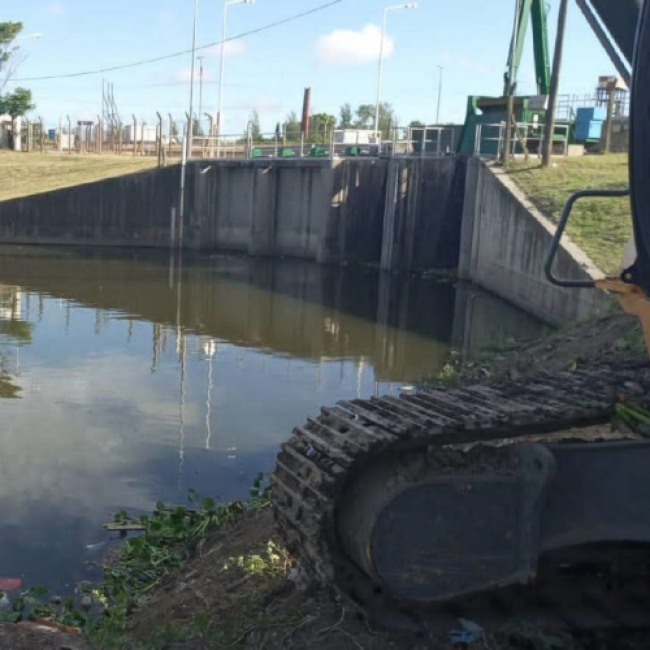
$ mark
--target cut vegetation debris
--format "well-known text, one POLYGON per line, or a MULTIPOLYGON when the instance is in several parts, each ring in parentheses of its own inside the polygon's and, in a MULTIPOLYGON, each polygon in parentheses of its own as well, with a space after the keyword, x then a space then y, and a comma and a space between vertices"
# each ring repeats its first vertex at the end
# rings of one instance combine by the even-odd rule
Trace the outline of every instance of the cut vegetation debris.
MULTIPOLYGON (((558 159, 548 168, 542 168, 538 162, 515 162, 508 168, 511 177, 532 202, 545 214, 557 224, 564 204, 572 193, 585 189, 617 189, 629 187, 627 154, 614 154, 603 156, 597 155, 558 159)), ((625 198, 613 199, 583 199, 576 203, 568 222, 567 233, 571 239, 587 253, 599 268, 609 275, 618 273, 623 250, 633 232, 629 200, 625 198)))
POLYGON ((134 157, 130 155, 61 155, 53 153, 20 153, 0 151, 0 201, 36 194, 80 184, 88 183, 154 168, 157 163, 156 157, 134 157))

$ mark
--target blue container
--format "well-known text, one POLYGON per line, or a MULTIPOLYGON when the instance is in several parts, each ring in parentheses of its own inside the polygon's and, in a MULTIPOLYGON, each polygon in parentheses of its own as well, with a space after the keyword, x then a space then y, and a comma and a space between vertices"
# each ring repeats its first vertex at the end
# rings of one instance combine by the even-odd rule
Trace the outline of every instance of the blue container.
POLYGON ((578 142, 583 142, 597 140, 601 137, 604 120, 606 119, 606 109, 602 107, 587 107, 577 109, 576 116, 576 130, 575 137, 578 142))
POLYGON ((576 123, 576 140, 579 142, 583 142, 593 140, 600 140, 604 122, 600 120, 593 120, 586 122, 576 123))
POLYGON ((600 121, 604 121, 606 118, 606 107, 584 107, 582 108, 578 108, 576 112, 576 123, 578 124, 583 122, 600 121))

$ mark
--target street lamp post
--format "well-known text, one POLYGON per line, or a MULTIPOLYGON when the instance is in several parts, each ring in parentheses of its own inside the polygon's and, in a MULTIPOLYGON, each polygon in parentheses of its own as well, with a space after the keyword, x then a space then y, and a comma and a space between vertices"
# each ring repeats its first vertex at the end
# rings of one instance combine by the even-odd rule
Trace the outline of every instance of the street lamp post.
POLYGON ((203 88, 204 72, 203 61, 206 57, 202 55, 196 58, 200 62, 199 79, 200 83, 199 98, 199 104, 198 121, 200 126, 201 119, 203 114, 202 110, 203 106, 203 88))
POLYGON ((219 93, 217 119, 217 157, 220 157, 221 140, 223 123, 223 102, 224 80, 225 54, 225 48, 227 37, 227 10, 229 6, 239 4, 254 4, 256 0, 225 0, 223 5, 221 49, 220 60, 220 70, 219 93))
POLYGON ((440 126, 440 117, 441 103, 442 93, 443 73, 444 69, 443 66, 438 66, 439 70, 438 100, 437 103, 436 124, 440 126))
POLYGON ((377 90, 377 95, 374 128, 375 132, 379 132, 379 119, 381 98, 384 56, 384 48, 386 32, 387 13, 390 11, 404 9, 416 9, 418 5, 416 2, 402 3, 402 4, 383 6, 382 22, 382 26, 380 46, 379 66, 377 90))
POLYGON ((191 152, 193 132, 194 89, 195 77, 196 46, 199 0, 195 0, 194 9, 193 34, 192 39, 192 59, 190 75, 191 75, 190 84, 190 90, 189 113, 187 132, 187 142, 184 143, 187 157, 191 157, 191 152))

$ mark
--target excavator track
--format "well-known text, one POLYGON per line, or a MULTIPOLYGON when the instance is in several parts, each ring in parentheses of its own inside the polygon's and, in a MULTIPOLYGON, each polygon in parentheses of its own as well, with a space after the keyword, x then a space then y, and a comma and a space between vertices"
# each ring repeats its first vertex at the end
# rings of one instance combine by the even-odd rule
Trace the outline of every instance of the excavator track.
MULTIPOLYGON (((524 382, 489 385, 475 384, 403 394, 399 397, 377 397, 338 402, 337 406, 322 408, 320 415, 295 428, 291 437, 282 447, 272 479, 272 497, 279 530, 288 548, 298 559, 301 566, 335 589, 346 601, 368 612, 406 609, 413 611, 412 603, 403 603, 388 597, 345 555, 337 533, 337 512, 347 485, 380 458, 439 447, 458 448, 480 442, 503 446, 518 441, 537 441, 580 440, 579 431, 588 426, 612 422, 617 402, 632 396, 636 403, 643 406, 650 404, 650 365, 646 363, 530 376, 524 382)), ((588 585, 583 581, 580 586, 581 598, 570 596, 571 606, 566 605, 568 590, 560 589, 550 595, 540 591, 538 602, 545 599, 546 607, 564 626, 582 628, 615 625, 650 627, 650 615, 633 616, 630 612, 645 608, 612 605, 610 592, 602 598, 602 585, 588 585)), ((635 584, 625 596, 629 602, 639 602, 639 585, 635 584)), ((644 584, 643 597, 649 595, 644 584)))

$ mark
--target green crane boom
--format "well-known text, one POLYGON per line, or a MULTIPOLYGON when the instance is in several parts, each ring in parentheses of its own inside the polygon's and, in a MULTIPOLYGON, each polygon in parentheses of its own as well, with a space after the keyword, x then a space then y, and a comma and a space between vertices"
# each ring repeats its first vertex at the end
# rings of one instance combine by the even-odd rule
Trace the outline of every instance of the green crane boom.
POLYGON ((544 0, 521 0, 520 10, 515 45, 514 49, 511 44, 507 65, 509 71, 513 48, 515 56, 513 70, 513 79, 511 80, 507 71, 504 77, 505 84, 504 96, 509 96, 511 83, 516 82, 526 39, 526 34, 532 13, 535 67, 537 90, 538 95, 547 95, 550 90, 551 69, 547 25, 547 10, 544 0))

